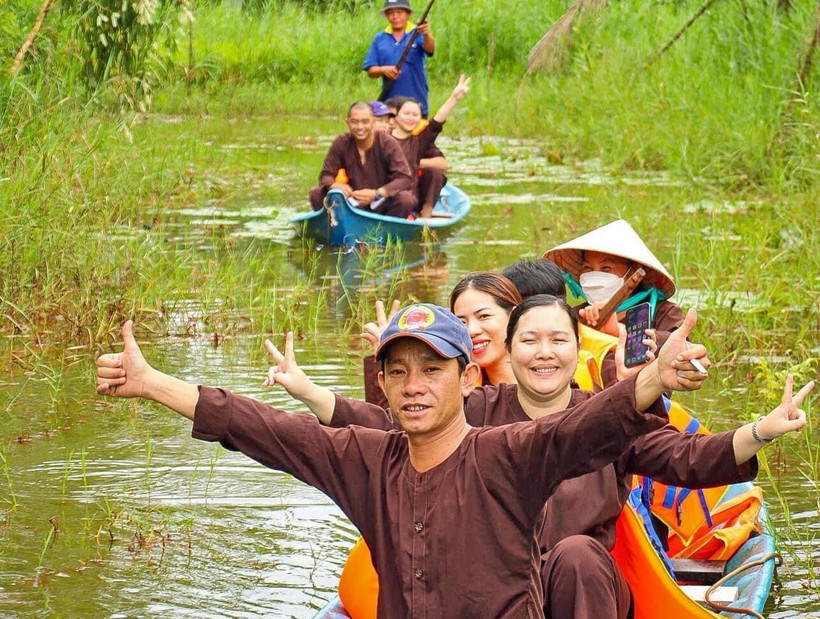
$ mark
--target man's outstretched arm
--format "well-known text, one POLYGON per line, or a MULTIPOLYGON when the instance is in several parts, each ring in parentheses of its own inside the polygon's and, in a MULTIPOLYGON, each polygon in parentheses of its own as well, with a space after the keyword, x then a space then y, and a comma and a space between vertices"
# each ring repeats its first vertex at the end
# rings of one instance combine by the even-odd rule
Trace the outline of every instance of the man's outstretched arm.
POLYGON ((190 420, 194 420, 194 413, 199 397, 198 387, 154 369, 146 361, 133 335, 133 323, 129 320, 123 326, 121 331, 124 347, 123 352, 100 355, 97 360, 97 384, 96 389, 98 393, 114 397, 132 398, 139 397, 160 403, 190 420))

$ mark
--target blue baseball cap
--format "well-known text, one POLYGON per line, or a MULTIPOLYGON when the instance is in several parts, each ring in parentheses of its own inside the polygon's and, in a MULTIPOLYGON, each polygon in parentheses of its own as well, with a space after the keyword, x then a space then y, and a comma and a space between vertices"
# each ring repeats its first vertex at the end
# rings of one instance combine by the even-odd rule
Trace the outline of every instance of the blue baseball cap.
POLYGON ((472 342, 466 327, 451 311, 437 305, 424 303, 411 305, 404 308, 395 315, 382 334, 376 356, 377 361, 383 360, 388 344, 402 337, 412 337, 423 341, 445 359, 463 357, 469 363, 472 352, 472 342))
POLYGON ((395 116, 384 102, 376 100, 370 102, 374 117, 389 116, 395 116))

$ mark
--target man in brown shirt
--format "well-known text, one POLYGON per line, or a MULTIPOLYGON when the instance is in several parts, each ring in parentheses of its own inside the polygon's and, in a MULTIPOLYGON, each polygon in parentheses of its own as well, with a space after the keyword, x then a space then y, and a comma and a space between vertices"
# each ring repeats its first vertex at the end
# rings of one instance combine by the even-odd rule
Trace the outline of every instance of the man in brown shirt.
POLYGON ((417 206, 414 178, 405 156, 397 141, 387 133, 375 130, 372 106, 366 102, 356 102, 349 108, 347 118, 348 132, 336 138, 327 153, 319 179, 320 185, 310 191, 310 200, 314 211, 323 208, 324 199, 330 189, 338 189, 357 202, 360 208, 370 209, 376 212, 406 218, 417 206), (343 169, 345 173, 341 178, 339 172, 343 169))
MULTIPOLYGON (((420 303, 398 313, 383 334, 377 356, 385 366, 380 381, 403 431, 384 431, 358 427, 326 428, 312 415, 290 414, 226 391, 192 385, 149 367, 134 340, 130 321, 123 326, 124 352, 98 358, 97 392, 113 396, 146 398, 161 403, 193 421, 193 437, 217 442, 239 451, 269 467, 285 471, 331 496, 361 532, 371 550, 380 579, 378 614, 385 617, 543 617, 540 553, 534 531, 546 500, 563 479, 585 474, 615 460, 636 437, 664 425, 661 395, 666 390, 691 389, 698 382, 688 379, 688 351, 670 345, 658 359, 634 377, 578 405, 571 414, 558 413, 538 420, 494 428, 471 428, 464 417, 464 400, 473 389, 480 369, 470 361, 471 342, 465 326, 446 309, 420 303)), ((287 381, 288 368, 273 373, 275 380, 287 381)))

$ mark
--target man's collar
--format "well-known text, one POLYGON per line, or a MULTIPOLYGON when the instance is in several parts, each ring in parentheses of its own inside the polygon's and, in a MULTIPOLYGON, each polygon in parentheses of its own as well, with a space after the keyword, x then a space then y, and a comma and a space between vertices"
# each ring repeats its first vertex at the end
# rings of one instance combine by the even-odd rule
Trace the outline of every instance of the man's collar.
MULTIPOLYGON (((405 28, 405 34, 410 32, 411 31, 415 28, 415 24, 409 21, 408 21, 405 28)), ((384 32, 385 32, 392 35, 393 31, 392 26, 388 24, 384 32)))

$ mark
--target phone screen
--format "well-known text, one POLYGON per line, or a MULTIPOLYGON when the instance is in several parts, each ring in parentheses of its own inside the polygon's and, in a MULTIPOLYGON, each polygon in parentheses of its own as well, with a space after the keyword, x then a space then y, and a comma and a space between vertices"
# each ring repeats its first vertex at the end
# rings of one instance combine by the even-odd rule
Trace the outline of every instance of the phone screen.
POLYGON ((626 367, 632 367, 644 363, 648 360, 647 353, 648 347, 641 342, 646 336, 644 331, 650 327, 650 317, 651 309, 648 301, 637 305, 626 310, 625 323, 627 335, 624 353, 624 358, 626 367))

